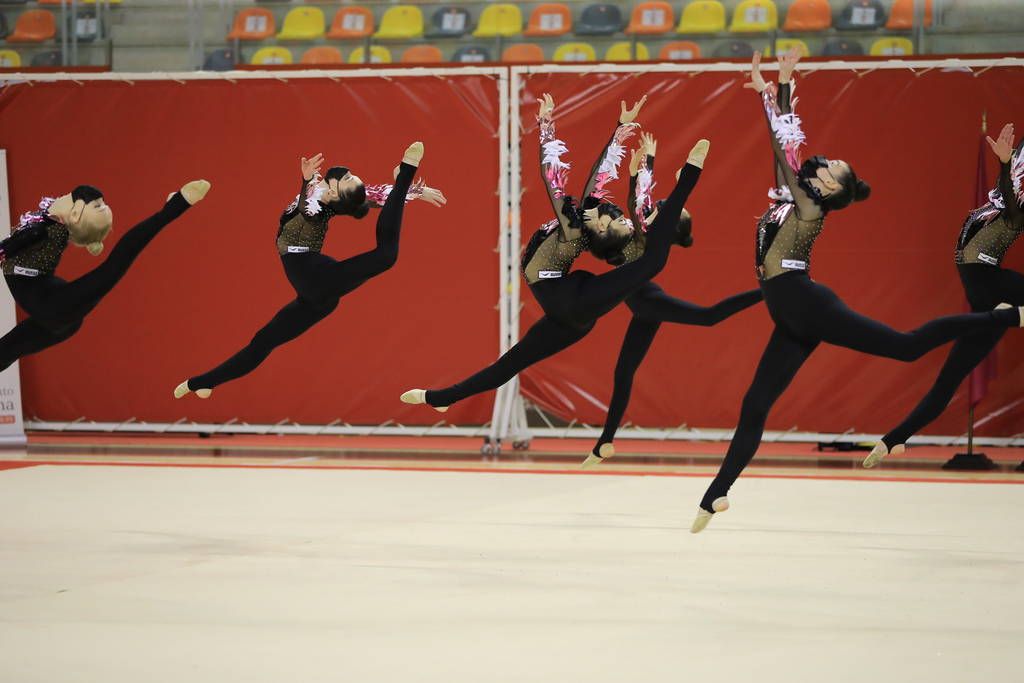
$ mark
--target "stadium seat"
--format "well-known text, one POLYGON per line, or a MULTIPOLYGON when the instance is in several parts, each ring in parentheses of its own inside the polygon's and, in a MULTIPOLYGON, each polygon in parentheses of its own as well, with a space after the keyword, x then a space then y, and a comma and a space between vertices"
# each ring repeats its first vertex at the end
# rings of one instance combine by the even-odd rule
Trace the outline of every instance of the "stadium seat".
POLYGON ((522 31, 522 16, 519 6, 514 4, 493 4, 486 7, 481 15, 477 28, 472 35, 476 37, 491 37, 519 35, 522 31))
POLYGON ((235 60, 231 49, 225 48, 210 52, 204 61, 202 70, 209 71, 227 71, 235 69, 235 60))
POLYGON ((781 55, 786 53, 795 47, 799 49, 801 58, 810 56, 810 49, 805 41, 798 39, 777 39, 775 43, 775 55, 781 55))
POLYGON ((909 39, 898 37, 889 37, 876 40, 872 45, 869 52, 873 56, 900 56, 913 54, 913 44, 909 39))
POLYGON ((683 9, 679 24, 676 33, 685 34, 717 33, 726 30, 726 11, 724 5, 716 0, 699 0, 688 4, 683 9))
POLYGON ((675 22, 674 13, 671 5, 662 1, 650 1, 637 4, 633 9, 629 26, 625 29, 625 33, 647 35, 667 33, 673 29, 675 22))
POLYGON ((51 50, 45 52, 37 53, 31 57, 30 67, 59 67, 63 65, 62 53, 58 50, 51 50))
POLYGON ((462 7, 454 6, 446 6, 436 9, 431 18, 431 27, 427 33, 427 37, 435 38, 444 37, 460 37, 469 32, 471 25, 471 16, 468 10, 462 7))
POLYGON ((0 52, 0 68, 16 68, 21 66, 21 59, 19 53, 13 50, 3 49, 0 52))
POLYGON ((832 24, 832 11, 828 0, 794 0, 786 14, 783 30, 789 32, 811 32, 828 30, 832 24))
POLYGON ((669 61, 685 61, 700 58, 701 54, 700 46, 696 43, 691 41, 675 41, 666 44, 661 47, 659 55, 659 59, 669 61))
POLYGON ((405 63, 439 63, 443 62, 443 55, 440 49, 433 45, 415 45, 406 49, 403 53, 400 62, 405 63))
MULTIPOLYGON (((369 53, 369 63, 373 64, 386 63, 392 63, 392 56, 389 49, 381 46, 371 46, 369 53)), ((350 52, 347 62, 350 64, 361 64, 365 63, 367 53, 362 46, 350 52)))
POLYGON ((325 33, 325 18, 321 9, 314 7, 298 7, 291 10, 286 14, 281 30, 277 36, 277 40, 302 41, 313 40, 323 37, 325 33))
POLYGON ((824 46, 822 54, 826 56, 837 56, 860 55, 864 55, 864 47, 857 41, 840 38, 835 38, 827 41, 824 46))
POLYGON ((721 44, 716 47, 713 52, 713 56, 717 58, 748 58, 752 57, 754 53, 754 49, 752 45, 744 41, 729 41, 731 42, 721 44))
POLYGON ((378 39, 393 40, 406 40, 422 36, 424 31, 424 18, 421 9, 414 5, 398 5, 387 9, 382 17, 379 29, 373 36, 378 39))
POLYGON ((93 42, 99 37, 99 22, 95 10, 80 8, 77 13, 77 17, 72 23, 70 13, 67 19, 74 29, 74 34, 79 42, 93 42))
POLYGON ((14 29, 6 39, 10 43, 38 43, 53 39, 56 35, 56 22, 53 14, 47 10, 32 9, 22 12, 17 18, 14 29))
POLYGON ((533 63, 540 63, 545 61, 545 57, 543 49, 539 45, 524 43, 509 46, 503 51, 502 58, 502 62, 533 63))
POLYGON ((887 17, 885 8, 879 0, 852 0, 841 10, 835 22, 835 27, 840 30, 871 30, 881 28, 886 23, 887 17))
POLYGON ((555 51, 553 57, 553 61, 560 62, 575 62, 596 61, 596 53, 594 47, 588 43, 578 42, 572 42, 560 45, 555 51))
POLYGON ((775 3, 771 0, 744 0, 734 9, 733 18, 729 30, 734 33, 745 32, 764 32, 776 30, 778 26, 777 11, 775 3))
POLYGON ((345 63, 341 51, 332 46, 315 46, 306 50, 300 58, 300 63, 304 64, 325 65, 339 65, 345 63))
POLYGON ((286 48, 278 46, 271 46, 261 48, 254 53, 249 64, 256 65, 293 64, 293 57, 291 51, 286 48))
POLYGON ((372 35, 375 30, 375 20, 372 11, 364 7, 343 7, 336 12, 329 31, 326 37, 333 40, 342 40, 361 39, 372 35))
POLYGON ((585 36, 598 35, 603 36, 612 35, 622 30, 625 23, 621 10, 618 5, 608 4, 592 4, 584 8, 576 25, 575 30, 576 35, 585 36))
POLYGON ((649 60, 650 56, 648 48, 643 43, 637 43, 634 57, 633 46, 631 42, 627 41, 623 41, 612 44, 605 53, 604 59, 607 61, 619 62, 638 61, 644 61, 649 60))
MULTIPOLYGON (((889 15, 886 28, 890 30, 910 30, 915 27, 914 20, 915 15, 914 4, 914 0, 894 0, 889 15)), ((929 28, 932 24, 933 18, 933 5, 932 0, 925 0, 924 26, 929 28)))
POLYGON ((529 36, 559 36, 569 32, 572 27, 572 16, 568 6, 560 3, 546 3, 537 6, 532 12, 524 35, 529 36))
POLYGON ((452 56, 452 62, 461 63, 478 63, 491 61, 490 51, 486 48, 482 46, 474 46, 459 47, 452 56))
POLYGON ((275 19, 273 14, 269 9, 255 8, 249 8, 241 11, 236 15, 232 30, 227 36, 227 40, 254 41, 264 40, 274 35, 276 31, 275 19))

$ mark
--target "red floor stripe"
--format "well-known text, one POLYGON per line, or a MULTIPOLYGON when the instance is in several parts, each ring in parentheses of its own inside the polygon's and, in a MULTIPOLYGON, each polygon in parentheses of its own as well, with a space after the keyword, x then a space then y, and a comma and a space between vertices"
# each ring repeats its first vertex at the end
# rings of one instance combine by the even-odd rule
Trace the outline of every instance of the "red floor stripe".
POLYGON ((31 467, 35 466, 37 463, 32 462, 28 463, 27 462, 11 461, 0 461, 0 471, 4 470, 8 470, 31 467))
MULTIPOLYGON (((506 469, 467 467, 368 466, 358 465, 315 465, 293 466, 285 464, 261 464, 163 463, 39 461, 29 463, 0 461, 0 470, 19 467, 44 466, 93 467, 97 466, 116 467, 233 469, 314 470, 398 471, 421 472, 507 474, 535 474, 550 475, 651 477, 712 478, 712 473, 682 472, 596 470, 506 469)), ((875 476, 792 474, 749 473, 742 476, 749 478, 812 480, 878 482, 978 484, 999 484, 1024 485, 1024 477, 1013 479, 970 479, 946 477, 875 476)))

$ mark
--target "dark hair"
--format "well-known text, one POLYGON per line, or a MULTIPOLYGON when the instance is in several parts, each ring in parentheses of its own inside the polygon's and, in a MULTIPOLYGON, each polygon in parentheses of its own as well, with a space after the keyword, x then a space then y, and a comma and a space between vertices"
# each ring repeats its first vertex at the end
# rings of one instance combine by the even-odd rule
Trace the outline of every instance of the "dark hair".
MULTIPOLYGON (((589 237, 590 251, 593 255, 613 266, 622 265, 626 260, 623 250, 632 240, 632 234, 614 233, 610 231, 599 233, 587 227, 583 224, 589 237)), ((613 220, 620 218, 625 213, 616 205, 609 202, 602 202, 589 197, 583 204, 584 209, 596 208, 598 217, 606 216, 613 220)))
POLYGON ((865 181, 858 179, 851 166, 849 172, 836 179, 840 184, 840 188, 821 200, 822 207, 828 211, 839 210, 848 207, 851 203, 865 200, 870 196, 871 188, 865 181))
MULTIPOLYGON (((372 206, 366 199, 366 189, 364 184, 360 183, 356 188, 339 194, 339 198, 327 205, 337 215, 348 215, 358 219, 365 217, 372 206)), ((342 166, 336 166, 328 169, 324 176, 325 181, 333 179, 340 181, 350 173, 350 169, 342 166)))
POLYGON ((76 202, 80 200, 85 202, 87 204, 103 197, 103 193, 95 187, 90 185, 78 185, 71 193, 72 200, 76 202))
MULTIPOLYGON (((684 209, 679 218, 676 228, 676 242, 680 247, 688 248, 693 245, 692 226, 692 216, 684 209)), ((660 212, 663 208, 665 200, 658 200, 656 203, 656 209, 660 212)))

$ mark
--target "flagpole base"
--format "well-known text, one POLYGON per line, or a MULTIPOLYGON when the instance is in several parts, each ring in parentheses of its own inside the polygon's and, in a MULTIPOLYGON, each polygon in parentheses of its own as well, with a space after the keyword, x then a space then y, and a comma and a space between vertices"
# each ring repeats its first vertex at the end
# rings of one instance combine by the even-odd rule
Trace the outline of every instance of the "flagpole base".
POLYGON ((975 453, 957 453, 941 467, 944 470, 961 471, 988 471, 997 469, 997 465, 983 453, 973 452, 975 453))

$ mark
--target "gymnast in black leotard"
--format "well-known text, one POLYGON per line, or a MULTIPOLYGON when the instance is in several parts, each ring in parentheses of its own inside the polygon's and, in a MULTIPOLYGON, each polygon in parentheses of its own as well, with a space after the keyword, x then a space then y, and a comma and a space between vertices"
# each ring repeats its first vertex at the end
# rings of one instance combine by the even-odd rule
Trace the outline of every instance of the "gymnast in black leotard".
POLYGON ((799 121, 790 104, 791 76, 800 56, 794 51, 780 57, 778 97, 759 75, 759 53, 754 56, 751 85, 762 94, 769 125, 778 186, 770 195, 776 200, 759 221, 756 241, 757 271, 767 307, 776 325, 741 407, 739 423, 720 470, 703 497, 691 532, 703 531, 713 514, 728 509, 727 492, 759 448, 768 412, 812 352, 823 342, 871 354, 906 361, 916 360, 930 350, 968 333, 1019 326, 1022 312, 1016 308, 938 318, 909 333, 902 333, 848 309, 834 292, 809 278, 811 249, 828 213, 867 198, 869 191, 847 162, 816 157, 799 164, 799 148, 805 140, 799 121))
POLYGON ((413 179, 424 152, 423 143, 415 142, 407 149, 401 164, 396 168, 394 185, 365 186, 360 178, 344 167, 331 167, 321 179, 322 155, 301 160, 302 182, 299 194, 281 216, 277 236, 277 248, 287 277, 296 292, 296 298, 279 311, 269 323, 259 330, 246 347, 212 370, 182 382, 173 392, 179 398, 193 391, 201 398, 208 398, 214 387, 252 372, 277 347, 296 338, 329 315, 338 306, 340 298, 389 269, 397 262, 403 208, 406 202, 418 198, 438 206, 447 202, 441 193, 420 183, 413 184, 413 179), (376 207, 381 208, 376 227, 376 248, 340 262, 321 253, 329 222, 333 216, 348 215, 360 218, 376 207))
MULTIPOLYGON (((615 454, 613 441, 629 401, 634 377, 662 323, 667 322, 687 325, 712 326, 761 301, 763 297, 760 288, 729 297, 709 307, 704 307, 670 296, 657 284, 649 282, 625 300, 633 315, 626 332, 614 373, 614 387, 602 433, 591 453, 583 463, 583 467, 590 467, 615 454)), ((633 244, 642 253, 646 226, 656 218, 663 201, 654 202, 652 196, 654 184, 653 171, 657 143, 649 133, 643 133, 640 149, 633 151, 630 167, 630 181, 628 207, 632 221, 638 228, 633 244)), ((689 248, 693 244, 691 215, 684 208, 677 224, 676 245, 689 248)))
MULTIPOLYGON (((997 140, 987 139, 1001 164, 998 186, 989 193, 989 201, 969 214, 960 233, 955 253, 955 261, 967 299, 973 311, 986 311, 1003 302, 1024 306, 1024 275, 1000 266, 1005 254, 1024 229, 1024 139, 1013 149, 1014 130, 1012 124, 1006 124, 997 140)), ((964 379, 994 348, 1004 333, 1004 329, 985 329, 957 339, 932 388, 902 423, 884 436, 864 461, 864 467, 875 467, 888 453, 899 454, 903 452, 906 440, 941 414, 964 379)))
POLYGON ((81 326, 85 318, 121 279, 139 254, 160 231, 206 195, 211 186, 206 180, 192 181, 170 196, 161 210, 132 228, 123 235, 100 266, 69 283, 54 274, 68 243, 83 247, 96 257, 100 254, 112 227, 113 216, 100 191, 94 187, 84 185, 61 197, 43 199, 37 211, 24 213, 9 237, 0 243, 3 274, 14 299, 30 315, 0 339, 0 370, 7 368, 18 359, 69 339, 81 326))
POLYGON ((454 386, 437 390, 412 389, 400 397, 405 403, 426 403, 442 411, 459 400, 500 386, 525 368, 572 345, 589 333, 597 319, 609 312, 644 285, 664 267, 686 199, 697 182, 710 144, 703 139, 694 147, 659 217, 652 223, 642 252, 630 248, 636 235, 633 224, 617 206, 607 201, 606 184, 618 177, 617 168, 626 151, 622 144, 638 126, 634 121, 646 97, 628 111, 623 102, 617 126, 586 182, 581 206, 565 192, 569 165, 560 158, 568 149, 556 138, 552 115, 554 104, 549 95, 545 95, 540 107, 539 120, 542 173, 555 216, 535 233, 526 247, 521 263, 522 273, 544 313, 519 342, 493 364, 454 386), (618 268, 599 275, 571 268, 576 258, 586 249, 618 268))

